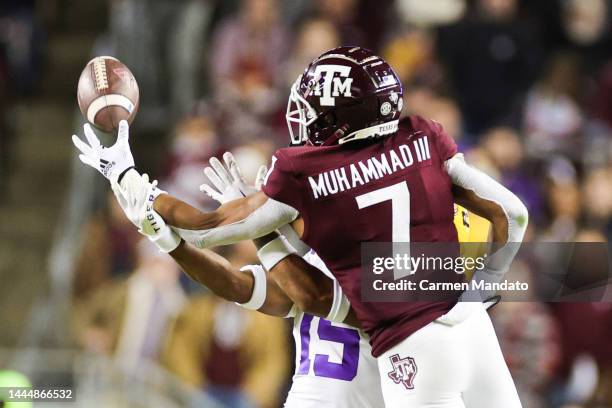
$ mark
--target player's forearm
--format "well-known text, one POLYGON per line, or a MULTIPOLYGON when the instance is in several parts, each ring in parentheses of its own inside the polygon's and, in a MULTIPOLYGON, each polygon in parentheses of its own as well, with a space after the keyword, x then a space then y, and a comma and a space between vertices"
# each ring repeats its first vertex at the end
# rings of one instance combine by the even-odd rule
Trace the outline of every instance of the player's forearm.
POLYGON ((266 196, 262 194, 258 194, 231 201, 220 206, 217 210, 210 212, 203 212, 179 199, 168 194, 162 194, 154 201, 154 210, 161 215, 168 224, 174 227, 192 230, 202 230, 209 229, 243 220, 266 201, 266 196))
MULTIPOLYGON (((458 203, 464 206, 469 210, 488 219, 492 223, 494 243, 494 247, 485 262, 484 268, 477 270, 472 278, 489 282, 500 281, 509 268, 519 249, 527 227, 528 217, 527 210, 521 201, 511 192, 499 183, 480 171, 466 164, 461 156, 455 156, 445 163, 447 171, 454 185, 454 196, 458 203)), ((479 296, 489 296, 493 293, 486 293, 479 296)))
POLYGON ((456 202, 464 206, 469 210, 489 220, 492 224, 494 242, 501 244, 508 242, 521 242, 527 227, 528 219, 527 209, 517 196, 502 185, 482 172, 466 164, 461 156, 456 156, 446 162, 446 167, 454 185, 454 193, 456 202))
MULTIPOLYGON (((320 268, 302 258, 307 253, 296 250, 296 246, 303 250, 309 248, 295 236, 292 240, 274 233, 253 241, 258 248, 258 256, 263 265, 270 271, 268 275, 272 277, 286 296, 294 303, 297 308, 307 313, 322 317, 333 322, 351 324, 359 328, 358 320, 351 313, 349 300, 344 294, 338 282, 329 278, 320 268)), ((322 268, 326 266, 321 262, 322 268)))
POLYGON ((508 220, 502 207, 498 204, 494 202, 480 198, 472 191, 454 185, 453 190, 455 202, 464 207, 473 213, 487 219, 491 224, 492 243, 504 245, 509 239, 509 225, 508 220))
POLYGON ((315 315, 337 323, 345 323, 357 328, 361 328, 361 324, 350 304, 337 283, 333 281, 317 268, 311 265, 302 258, 295 255, 291 255, 281 261, 272 268, 270 273, 284 292, 299 309, 309 314, 315 315))
MULTIPOLYGON (((276 316, 281 316, 286 317, 290 312, 294 305, 294 303, 280 287, 276 281, 272 278, 270 273, 266 273, 266 294, 265 301, 262 306, 257 310, 263 313, 276 316)), ((279 237, 278 233, 275 231, 264 236, 253 239, 253 243, 258 250, 273 240, 279 237)))
POLYGON ((215 211, 215 218, 211 223, 207 219, 205 224, 198 226, 194 229, 177 228, 176 230, 183 239, 199 248, 205 248, 222 245, 226 245, 263 236, 290 222, 294 221, 299 215, 297 211, 291 207, 277 201, 269 199, 263 193, 259 192, 252 195, 225 203, 215 211))
POLYGON ((282 290, 272 278, 268 276, 266 283, 266 299, 262 306, 257 311, 268 315, 282 317, 287 317, 293 307, 294 303, 282 290))
MULTIPOLYGON (((169 253, 186 273, 195 280, 208 288, 216 295, 226 300, 242 304, 247 303, 253 295, 255 279, 253 274, 236 269, 223 257, 209 250, 200 250, 189 245, 183 241, 175 251, 169 253)), ((265 283, 266 287, 265 301, 257 310, 265 314, 283 317, 287 315, 293 306, 292 302, 270 277, 265 283)))
POLYGON ((164 220, 168 224, 174 227, 188 229, 212 228, 220 224, 221 220, 217 212, 203 212, 180 200, 168 194, 161 194, 154 202, 154 209, 164 220))
POLYGON ((328 316, 334 297, 333 281, 327 277, 319 270, 300 257, 295 255, 291 255, 278 262, 270 271, 270 276, 275 280, 286 295, 304 312, 322 317, 328 316))
POLYGON ((170 254, 186 273, 195 280, 208 288, 216 295, 226 300, 241 303, 247 302, 251 297, 253 290, 254 280, 253 275, 239 271, 235 268, 223 257, 209 250, 199 250, 189 245, 184 241, 170 254))

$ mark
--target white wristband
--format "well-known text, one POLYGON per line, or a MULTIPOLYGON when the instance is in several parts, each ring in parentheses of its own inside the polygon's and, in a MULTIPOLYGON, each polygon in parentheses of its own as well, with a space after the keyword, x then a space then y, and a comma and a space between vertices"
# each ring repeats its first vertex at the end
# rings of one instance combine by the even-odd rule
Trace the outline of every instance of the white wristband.
POLYGON ((268 243, 258 250, 257 254, 261 262, 266 270, 270 270, 279 262, 283 259, 292 254, 296 254, 296 250, 291 246, 285 237, 281 235, 268 243))
POLYGON ((174 232, 171 228, 166 225, 161 228, 160 232, 156 235, 152 235, 148 236, 149 240, 157 246, 161 252, 168 253, 172 252, 177 248, 181 241, 180 236, 174 232))
POLYGON ((338 282, 334 279, 334 296, 332 305, 329 313, 325 319, 336 323, 342 323, 346 318, 348 314, 350 307, 350 303, 348 299, 344 294, 338 282))
POLYGON ((267 291, 267 279, 265 270, 259 265, 245 265, 239 270, 243 271, 247 271, 253 274, 254 278, 254 283, 252 295, 250 300, 242 304, 236 303, 238 305, 247 309, 253 310, 257 310, 262 307, 265 302, 267 291))
POLYGON ((151 204, 147 209, 146 218, 142 223, 139 232, 144 235, 159 248, 161 252, 167 253, 171 252, 177 248, 181 241, 180 236, 167 225, 159 214, 153 210, 151 204))

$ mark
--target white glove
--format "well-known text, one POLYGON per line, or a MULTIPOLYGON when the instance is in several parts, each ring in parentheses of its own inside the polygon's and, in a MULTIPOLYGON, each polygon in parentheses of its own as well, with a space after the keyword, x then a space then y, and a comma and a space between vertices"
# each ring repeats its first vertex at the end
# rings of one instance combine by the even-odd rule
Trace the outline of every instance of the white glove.
POLYGON ((117 140, 111 147, 106 147, 102 146, 98 138, 89 124, 84 124, 84 133, 88 143, 83 142, 78 136, 73 135, 72 140, 74 144, 81 153, 78 157, 81 161, 97 170, 110 181, 117 181, 120 175, 127 171, 129 168, 134 167, 134 161, 129 144, 129 126, 126 120, 122 120, 119 124, 117 140))
POLYGON ((217 158, 213 157, 209 160, 210 166, 204 169, 204 173, 207 177, 212 185, 205 183, 200 186, 200 190, 221 204, 250 195, 260 190, 264 178, 267 171, 265 164, 259 168, 256 178, 255 186, 251 186, 247 184, 234 157, 231 152, 226 152, 223 156, 225 167, 217 158))
POLYGON ((154 200, 161 194, 165 194, 166 192, 157 188, 157 181, 149 182, 149 178, 147 174, 140 176, 134 169, 127 172, 120 185, 115 181, 111 181, 111 186, 121 207, 130 221, 137 226, 140 233, 145 236, 159 248, 161 252, 172 252, 180 243, 181 239, 164 221, 160 215, 154 211, 153 206, 154 200))
MULTIPOLYGON (((200 190, 206 193, 208 196, 222 204, 232 200, 253 194, 261 189, 267 172, 267 167, 264 165, 259 168, 255 181, 255 185, 251 186, 246 183, 238 165, 231 152, 226 152, 223 156, 225 166, 217 159, 213 157, 209 161, 211 166, 204 169, 205 174, 214 186, 205 183, 200 186, 200 190)), ((276 255, 271 257, 274 260, 266 266, 270 267, 284 257, 278 254, 286 252, 297 253, 303 257, 310 249, 299 237, 289 223, 278 228, 278 233, 282 236, 274 240, 277 244, 269 243, 265 246, 267 249, 276 248, 276 255)), ((259 252, 265 253, 263 247, 259 252)))

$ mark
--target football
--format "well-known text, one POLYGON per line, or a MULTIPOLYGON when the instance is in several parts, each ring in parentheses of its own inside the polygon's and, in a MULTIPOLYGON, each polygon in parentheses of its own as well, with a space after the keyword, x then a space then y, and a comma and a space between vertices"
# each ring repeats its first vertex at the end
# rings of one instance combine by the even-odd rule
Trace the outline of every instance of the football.
POLYGON ((80 110, 83 115, 92 125, 105 132, 112 132, 116 130, 120 121, 125 119, 131 124, 137 113, 139 104, 139 90, 137 82, 134 76, 127 66, 115 58, 107 56, 100 56, 93 59, 86 65, 79 78, 77 93, 77 98, 80 110))

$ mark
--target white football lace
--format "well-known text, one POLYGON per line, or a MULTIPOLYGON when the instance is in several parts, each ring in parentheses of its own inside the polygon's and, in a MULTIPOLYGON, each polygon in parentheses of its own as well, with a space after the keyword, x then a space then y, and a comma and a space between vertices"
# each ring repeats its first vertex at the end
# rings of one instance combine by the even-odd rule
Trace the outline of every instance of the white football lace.
POLYGON ((108 88, 108 79, 106 69, 106 64, 104 58, 96 58, 93 62, 94 73, 95 81, 95 85, 97 90, 104 90, 108 88))

